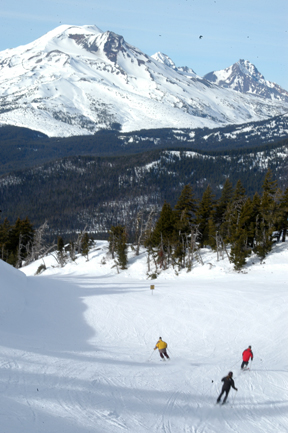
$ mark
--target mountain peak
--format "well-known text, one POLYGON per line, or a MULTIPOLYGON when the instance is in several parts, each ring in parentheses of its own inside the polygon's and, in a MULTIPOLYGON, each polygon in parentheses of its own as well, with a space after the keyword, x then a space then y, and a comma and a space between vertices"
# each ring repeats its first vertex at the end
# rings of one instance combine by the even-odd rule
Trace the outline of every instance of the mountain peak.
POLYGON ((211 72, 205 75, 203 78, 222 87, 229 88, 242 93, 248 93, 263 97, 266 99, 274 99, 288 102, 288 92, 280 87, 280 86, 265 79, 264 77, 252 63, 248 60, 240 59, 240 60, 227 68, 220 70, 211 72))
POLYGON ((186 66, 177 67, 171 58, 165 54, 160 52, 158 52, 151 56, 151 57, 158 62, 163 64, 187 77, 197 77, 197 75, 194 70, 186 66))
POLYGON ((239 66, 239 70, 244 74, 251 77, 253 79, 257 81, 263 80, 263 85, 266 81, 264 77, 258 70, 255 66, 254 64, 247 60, 240 59, 234 66, 238 65, 239 66))
POLYGON ((171 58, 167 55, 161 52, 156 52, 155 54, 151 56, 152 58, 158 62, 163 64, 175 70, 177 69, 176 65, 175 64, 171 58))

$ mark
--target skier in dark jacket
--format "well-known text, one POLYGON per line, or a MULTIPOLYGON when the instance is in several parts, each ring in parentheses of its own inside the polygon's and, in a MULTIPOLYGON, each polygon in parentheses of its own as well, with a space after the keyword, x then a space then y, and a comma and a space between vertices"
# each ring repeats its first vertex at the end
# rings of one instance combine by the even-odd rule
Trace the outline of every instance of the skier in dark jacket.
POLYGON ((229 372, 227 376, 222 378, 223 385, 222 388, 221 392, 217 400, 217 402, 218 404, 221 400, 221 398, 225 391, 226 395, 225 396, 222 404, 224 404, 226 402, 231 386, 237 391, 239 390, 235 387, 234 379, 233 381, 232 375, 233 377, 233 372, 229 372))
POLYGON ((241 369, 245 368, 244 367, 244 366, 247 367, 250 357, 252 362, 253 360, 253 353, 251 349, 251 346, 250 346, 245 350, 243 351, 242 356, 243 361, 241 365, 241 369))

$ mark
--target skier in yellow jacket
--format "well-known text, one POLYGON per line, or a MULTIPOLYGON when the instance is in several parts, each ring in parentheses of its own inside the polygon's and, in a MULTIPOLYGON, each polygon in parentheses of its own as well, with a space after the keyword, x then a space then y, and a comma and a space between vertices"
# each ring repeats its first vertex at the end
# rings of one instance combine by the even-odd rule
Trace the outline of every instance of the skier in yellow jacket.
POLYGON ((161 358, 165 360, 164 356, 168 359, 170 359, 168 355, 166 350, 168 345, 167 344, 165 341, 164 342, 160 336, 159 339, 155 346, 154 350, 156 350, 158 347, 159 353, 161 358))

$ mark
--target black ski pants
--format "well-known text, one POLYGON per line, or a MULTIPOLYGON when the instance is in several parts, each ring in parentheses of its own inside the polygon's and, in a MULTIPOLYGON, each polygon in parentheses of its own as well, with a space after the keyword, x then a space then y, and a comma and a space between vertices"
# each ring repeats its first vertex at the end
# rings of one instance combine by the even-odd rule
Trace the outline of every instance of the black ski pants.
POLYGON ((169 359, 169 357, 167 353, 166 349, 159 349, 160 356, 163 360, 164 358, 164 354, 166 358, 169 359))
POLYGON ((224 398, 223 403, 225 403, 227 399, 230 389, 230 388, 228 389, 224 387, 223 386, 220 394, 217 400, 217 403, 219 403, 221 399, 221 398, 225 391, 226 394, 224 398))
POLYGON ((243 367, 245 366, 246 367, 248 365, 248 361, 243 361, 241 365, 241 369, 245 368, 243 367))

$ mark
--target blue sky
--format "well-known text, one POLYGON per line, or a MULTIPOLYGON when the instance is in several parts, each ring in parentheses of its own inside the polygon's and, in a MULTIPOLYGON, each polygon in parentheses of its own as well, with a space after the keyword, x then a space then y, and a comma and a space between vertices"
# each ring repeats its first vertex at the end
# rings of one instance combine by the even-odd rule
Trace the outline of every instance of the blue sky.
POLYGON ((288 0, 282 0, 142 0, 48 0, 0 0, 0 51, 29 43, 61 24, 70 24, 77 25, 94 24, 103 31, 110 30, 123 36, 126 41, 150 55, 160 51, 166 54, 179 66, 189 66, 200 76, 212 71, 226 68, 240 59, 248 60, 256 66, 266 79, 275 82, 288 90, 288 0), (199 39, 200 34, 203 38, 199 39))

